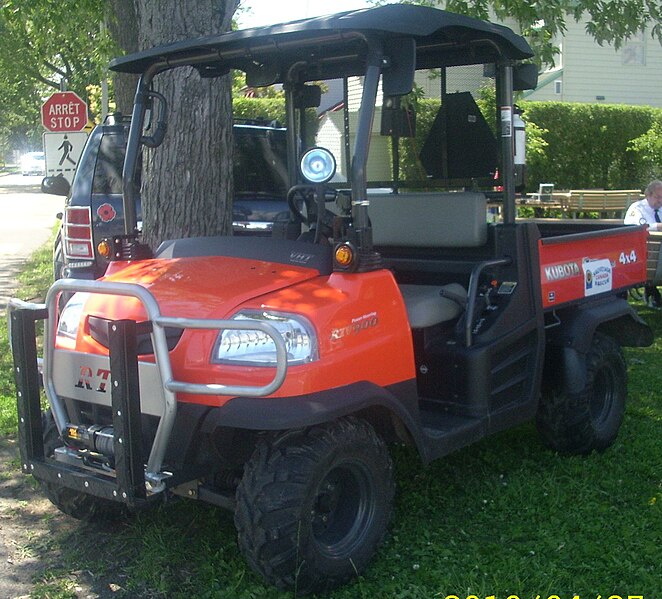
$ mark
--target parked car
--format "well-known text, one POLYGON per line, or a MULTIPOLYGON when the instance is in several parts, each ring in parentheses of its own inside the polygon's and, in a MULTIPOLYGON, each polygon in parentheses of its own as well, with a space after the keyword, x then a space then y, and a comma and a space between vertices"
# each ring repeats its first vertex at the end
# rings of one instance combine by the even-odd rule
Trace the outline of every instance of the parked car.
MULTIPOLYGON (((53 256, 55 278, 69 277, 83 279, 96 279, 104 274, 109 261, 99 255, 96 248, 101 239, 124 233, 124 219, 122 199, 122 170, 130 118, 119 115, 111 115, 91 132, 83 152, 71 187, 64 177, 46 177, 42 183, 42 192, 67 196, 61 228, 55 240, 53 256)), ((234 128, 235 150, 233 224, 234 235, 270 235, 273 223, 290 219, 286 198, 287 191, 286 130, 277 123, 254 121, 236 121, 234 128)), ((141 207, 138 199, 136 213, 140 222, 141 207)))
POLYGON ((29 152, 21 156, 20 161, 21 172, 23 176, 34 175, 45 175, 46 170, 45 163, 45 156, 44 152, 36 152, 29 152))

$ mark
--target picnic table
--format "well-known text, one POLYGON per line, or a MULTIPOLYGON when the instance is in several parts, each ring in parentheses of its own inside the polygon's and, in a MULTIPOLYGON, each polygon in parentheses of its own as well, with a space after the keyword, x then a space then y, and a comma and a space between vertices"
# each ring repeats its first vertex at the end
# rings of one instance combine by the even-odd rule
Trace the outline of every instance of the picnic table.
POLYGON ((540 194, 528 194, 521 199, 520 205, 532 207, 537 217, 550 212, 557 212, 560 217, 578 218, 583 216, 588 217, 611 218, 622 219, 629 206, 643 197, 639 189, 629 190, 603 190, 588 189, 584 190, 555 191, 542 198, 540 194))
POLYGON ((598 213, 601 218, 623 218, 629 206, 633 203, 641 199, 642 195, 639 189, 632 190, 569 190, 565 199, 566 204, 564 210, 567 215, 576 218, 583 213, 598 213))

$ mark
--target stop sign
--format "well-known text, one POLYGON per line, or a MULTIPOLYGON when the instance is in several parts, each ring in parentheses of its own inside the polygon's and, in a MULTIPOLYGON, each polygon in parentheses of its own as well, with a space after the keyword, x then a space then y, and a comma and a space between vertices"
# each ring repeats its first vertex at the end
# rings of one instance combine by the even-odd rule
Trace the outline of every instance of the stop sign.
POLYGON ((48 130, 53 132, 80 131, 86 126, 88 119, 86 102, 79 97, 75 92, 68 91, 64 92, 57 92, 51 95, 44 103, 41 108, 42 125, 48 130))

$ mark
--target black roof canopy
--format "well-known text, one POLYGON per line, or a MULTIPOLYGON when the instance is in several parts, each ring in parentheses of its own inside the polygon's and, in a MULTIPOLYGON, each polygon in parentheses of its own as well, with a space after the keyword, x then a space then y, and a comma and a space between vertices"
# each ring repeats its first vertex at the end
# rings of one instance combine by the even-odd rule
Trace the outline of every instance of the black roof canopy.
POLYGON ((411 42, 405 42, 406 38, 415 42, 417 68, 428 68, 446 65, 476 64, 505 59, 518 60, 531 58, 534 54, 527 42, 507 27, 441 10, 420 6, 393 4, 370 9, 351 11, 325 16, 185 40, 149 49, 113 60, 110 65, 111 70, 132 73, 158 72, 172 67, 189 65, 197 68, 203 76, 215 76, 236 68, 252 74, 256 86, 285 81, 289 67, 303 59, 308 64, 298 72, 299 81, 308 81, 363 73, 368 40, 380 41, 386 55, 397 54, 411 42))

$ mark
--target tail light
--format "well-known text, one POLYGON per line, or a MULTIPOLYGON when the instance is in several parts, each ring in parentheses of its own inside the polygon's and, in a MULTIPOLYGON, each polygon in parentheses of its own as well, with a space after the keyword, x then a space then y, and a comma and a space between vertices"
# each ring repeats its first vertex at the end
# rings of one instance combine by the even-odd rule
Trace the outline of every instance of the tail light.
POLYGON ((92 231, 91 212, 89 207, 78 207, 72 206, 65 209, 63 224, 64 238, 64 250, 65 256, 69 259, 83 259, 94 260, 92 241, 92 231))

